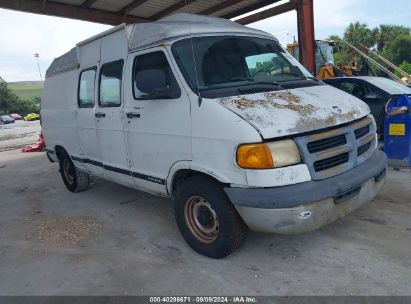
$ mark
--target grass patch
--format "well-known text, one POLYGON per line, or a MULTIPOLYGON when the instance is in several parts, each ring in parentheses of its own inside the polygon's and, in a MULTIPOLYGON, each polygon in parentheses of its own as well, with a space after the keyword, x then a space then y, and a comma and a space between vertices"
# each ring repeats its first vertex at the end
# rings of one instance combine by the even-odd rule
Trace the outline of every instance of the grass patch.
POLYGON ((41 97, 43 87, 43 83, 34 81, 32 82, 11 82, 7 84, 9 89, 13 91, 20 99, 25 100, 31 100, 35 97, 41 97))

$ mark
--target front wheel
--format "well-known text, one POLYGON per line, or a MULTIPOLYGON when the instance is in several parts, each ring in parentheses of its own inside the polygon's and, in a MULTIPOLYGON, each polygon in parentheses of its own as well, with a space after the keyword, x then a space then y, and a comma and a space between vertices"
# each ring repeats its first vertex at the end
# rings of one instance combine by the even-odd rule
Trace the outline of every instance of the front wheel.
POLYGON ((60 168, 60 172, 64 183, 68 190, 72 192, 78 192, 83 191, 87 189, 89 185, 89 175, 77 169, 69 156, 65 151, 59 157, 60 168))
POLYGON ((181 182, 177 187, 174 199, 174 211, 177 224, 182 235, 185 240, 195 251, 206 256, 214 258, 222 258, 230 254, 243 245, 245 241, 248 229, 235 209, 219 185, 203 177, 195 176, 181 182))

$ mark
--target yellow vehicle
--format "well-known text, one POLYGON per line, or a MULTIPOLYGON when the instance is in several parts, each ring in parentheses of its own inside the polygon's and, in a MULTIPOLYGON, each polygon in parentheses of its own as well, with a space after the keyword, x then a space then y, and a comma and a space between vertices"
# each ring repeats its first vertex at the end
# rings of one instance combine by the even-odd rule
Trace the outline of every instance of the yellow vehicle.
MULTIPOLYGON (((376 52, 361 44, 359 49, 345 40, 339 42, 330 40, 316 40, 316 50, 315 57, 316 67, 315 76, 319 79, 325 79, 344 76, 368 76, 369 74, 370 64, 382 71, 391 79, 405 85, 411 84, 411 75, 410 75, 376 52), (353 59, 352 66, 341 64, 337 67, 334 63, 334 59, 333 48, 337 43, 341 46, 349 47, 353 54, 353 59), (386 66, 390 67, 399 73, 399 74, 405 78, 402 79, 389 70, 386 66), (356 58, 360 58, 363 63, 357 66, 356 58), (379 62, 368 55, 373 54, 374 58, 378 58, 379 62), (386 65, 385 67, 382 63, 386 65)), ((287 45, 288 50, 298 61, 300 56, 298 41, 287 45)))
MULTIPOLYGON (((334 64, 334 60, 333 47, 336 43, 334 41, 326 40, 316 40, 316 52, 315 56, 316 66, 315 76, 319 79, 324 79, 333 78, 339 76, 352 76, 356 71, 352 67, 345 65, 337 68, 334 64)), ((299 61, 299 46, 298 41, 287 45, 288 51, 299 61)))
POLYGON ((24 116, 24 118, 25 121, 31 121, 38 120, 40 119, 40 115, 35 113, 30 113, 24 116))

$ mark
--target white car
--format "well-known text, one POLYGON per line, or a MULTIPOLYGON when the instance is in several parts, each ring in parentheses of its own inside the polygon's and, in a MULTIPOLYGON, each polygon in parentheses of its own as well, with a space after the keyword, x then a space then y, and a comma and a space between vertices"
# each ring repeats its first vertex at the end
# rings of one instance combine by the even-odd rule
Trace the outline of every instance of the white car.
POLYGON ((386 157, 377 147, 376 126, 368 106, 355 97, 312 78, 308 71, 282 48, 277 39, 268 33, 248 28, 224 19, 186 14, 177 14, 152 23, 119 26, 80 43, 74 49, 54 60, 47 72, 41 106, 42 126, 50 160, 59 162, 63 180, 69 191, 78 192, 88 188, 90 174, 124 185, 174 200, 176 221, 185 240, 197 252, 215 258, 227 256, 243 244, 248 230, 286 234, 300 233, 316 229, 341 217, 369 201, 380 191, 385 179, 386 157))

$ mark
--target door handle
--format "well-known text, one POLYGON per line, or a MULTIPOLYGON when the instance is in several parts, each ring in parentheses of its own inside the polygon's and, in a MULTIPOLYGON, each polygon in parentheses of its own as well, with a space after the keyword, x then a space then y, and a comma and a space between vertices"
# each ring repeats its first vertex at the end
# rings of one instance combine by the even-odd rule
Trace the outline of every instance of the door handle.
POLYGON ((95 117, 100 118, 101 117, 105 117, 106 116, 105 113, 97 112, 99 113, 95 113, 95 117))
POLYGON ((131 119, 132 118, 140 118, 140 113, 136 113, 128 112, 127 114, 126 112, 126 117, 131 119))

